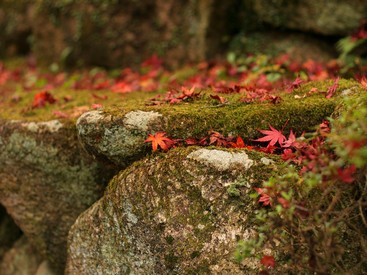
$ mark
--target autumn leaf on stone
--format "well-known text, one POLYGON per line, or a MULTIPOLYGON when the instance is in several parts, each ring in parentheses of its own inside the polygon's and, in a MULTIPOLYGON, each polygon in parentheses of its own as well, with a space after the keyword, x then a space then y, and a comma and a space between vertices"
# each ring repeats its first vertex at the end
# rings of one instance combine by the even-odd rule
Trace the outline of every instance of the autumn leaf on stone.
POLYGON ((32 108, 39 108, 43 107, 48 103, 52 104, 56 102, 56 100, 50 93, 46 91, 42 91, 42 92, 37 93, 34 97, 32 105, 32 108))
POLYGON ((292 147, 292 146, 296 141, 296 137, 291 128, 290 133, 288 139, 281 144, 282 147, 285 148, 292 147))
POLYGON ((220 102, 221 104, 225 104, 227 101, 227 99, 218 95, 210 95, 211 98, 216 100, 220 102))
POLYGON ((338 83, 340 78, 338 77, 337 77, 334 82, 328 89, 327 93, 326 98, 329 99, 334 95, 337 89, 339 84, 338 83))
POLYGON ((135 90, 133 86, 129 83, 123 82, 125 81, 121 81, 119 82, 118 82, 111 87, 111 90, 115 93, 121 93, 121 94, 133 92, 135 90))
POLYGON ((295 89, 299 88, 300 87, 303 82, 304 84, 304 79, 303 81, 300 77, 296 77, 296 79, 292 82, 288 88, 288 91, 291 92, 295 89))
POLYGON ((144 141, 147 142, 151 142, 152 144, 152 146, 153 152, 157 151, 158 147, 159 147, 165 151, 166 151, 170 148, 175 144, 175 141, 165 136, 167 134, 164 132, 159 132, 153 135, 149 133, 149 137, 144 141))
POLYGON ((227 139, 221 134, 217 132, 213 131, 212 131, 210 135, 210 140, 209 145, 214 145, 222 147, 227 147, 228 143, 228 139, 227 139))
POLYGON ((182 94, 178 97, 176 98, 183 100, 192 99, 199 96, 200 92, 195 93, 195 86, 193 86, 193 87, 189 89, 185 87, 181 87, 182 94))
POLYGON ((277 143, 279 143, 279 145, 282 145, 286 139, 286 138, 282 133, 282 132, 277 130, 269 124, 269 126, 271 130, 259 130, 261 133, 265 135, 264 137, 257 139, 254 141, 263 142, 269 142, 269 145, 273 146, 277 143))
POLYGON ((229 142, 229 145, 234 148, 241 148, 251 150, 253 149, 253 146, 249 146, 245 145, 245 144, 243 140, 239 135, 236 140, 236 142, 229 142))
POLYGON ((354 165, 350 165, 349 167, 343 168, 338 168, 337 172, 338 174, 338 178, 345 183, 353 183, 355 179, 353 176, 353 175, 356 171, 356 166, 354 165))
POLYGON ((260 261, 261 264, 268 268, 274 268, 275 266, 275 260, 273 256, 270 256, 264 255, 260 261))
POLYGON ((360 80, 361 85, 366 89, 367 89, 367 79, 364 75, 360 80))
POLYGON ((254 188, 256 191, 260 196, 259 200, 258 201, 259 203, 263 203, 263 207, 264 206, 270 205, 271 207, 272 202, 271 204, 271 199, 269 195, 265 193, 264 189, 260 188, 254 188))

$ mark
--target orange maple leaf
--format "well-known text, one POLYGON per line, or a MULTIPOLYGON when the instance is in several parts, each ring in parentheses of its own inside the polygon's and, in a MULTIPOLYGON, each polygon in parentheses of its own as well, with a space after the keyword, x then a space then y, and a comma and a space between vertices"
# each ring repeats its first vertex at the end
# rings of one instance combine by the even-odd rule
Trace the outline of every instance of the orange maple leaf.
POLYGON ((149 133, 149 137, 144 141, 147 142, 152 142, 152 146, 153 152, 157 150, 158 148, 158 146, 165 151, 166 151, 171 147, 174 145, 175 141, 165 136, 167 134, 164 132, 159 132, 154 135, 150 134, 149 133))

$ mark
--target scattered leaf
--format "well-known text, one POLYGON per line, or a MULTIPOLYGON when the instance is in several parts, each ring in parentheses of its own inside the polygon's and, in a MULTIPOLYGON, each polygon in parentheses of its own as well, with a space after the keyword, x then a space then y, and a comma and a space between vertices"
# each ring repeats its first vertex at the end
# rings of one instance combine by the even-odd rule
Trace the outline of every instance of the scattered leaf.
POLYGON ((43 107, 48 103, 52 104, 56 102, 56 99, 50 93, 46 91, 42 91, 42 92, 37 93, 34 97, 32 105, 32 108, 39 108, 43 107))
POLYGON ((258 130, 262 133, 267 136, 254 140, 260 142, 269 142, 269 145, 274 146, 277 142, 280 146, 286 139, 286 138, 282 133, 282 132, 277 130, 274 128, 269 124, 269 126, 271 130, 258 130))
POLYGON ((158 147, 159 147, 165 151, 167 151, 175 142, 175 141, 165 136, 167 134, 164 132, 159 132, 153 135, 149 133, 149 137, 144 141, 147 142, 151 142, 152 144, 152 146, 153 152, 157 151, 158 147))
POLYGON ((328 89, 326 96, 327 99, 330 99, 335 93, 337 89, 339 84, 338 83, 340 78, 338 77, 337 77, 334 82, 333 85, 331 85, 328 89))
POLYGON ((264 255, 260 261, 261 264, 268 268, 274 268, 275 266, 275 260, 273 256, 270 256, 264 255))

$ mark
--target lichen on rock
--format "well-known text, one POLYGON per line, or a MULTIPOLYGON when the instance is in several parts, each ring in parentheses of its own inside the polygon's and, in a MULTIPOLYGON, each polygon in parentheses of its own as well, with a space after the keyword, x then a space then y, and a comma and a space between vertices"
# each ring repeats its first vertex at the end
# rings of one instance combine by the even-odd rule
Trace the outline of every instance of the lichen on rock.
POLYGON ((126 113, 120 117, 100 111, 91 111, 83 114, 77 121, 77 128, 79 137, 87 150, 97 156, 102 156, 121 166, 126 166, 134 160, 138 159, 145 151, 144 141, 149 132, 154 132, 162 129, 163 117, 159 112, 137 110, 126 113))

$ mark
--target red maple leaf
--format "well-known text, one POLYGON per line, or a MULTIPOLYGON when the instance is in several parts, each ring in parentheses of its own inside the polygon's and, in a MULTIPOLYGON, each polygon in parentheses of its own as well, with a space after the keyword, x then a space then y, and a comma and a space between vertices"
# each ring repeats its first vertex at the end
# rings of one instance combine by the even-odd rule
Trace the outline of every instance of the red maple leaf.
POLYGON ((337 172, 338 174, 338 178, 345 183, 350 183, 354 182, 355 178, 354 179, 352 175, 355 173, 356 169, 356 166, 354 165, 350 165, 349 167, 342 169, 344 168, 338 168, 337 172))
POLYGON ((274 268, 275 266, 275 260, 273 256, 270 256, 264 255, 260 261, 261 264, 268 268, 274 268))
POLYGON ((361 85, 366 89, 367 89, 367 79, 364 75, 360 80, 361 85))
POLYGON ((259 203, 263 203, 263 207, 264 206, 270 205, 271 207, 272 202, 271 204, 271 199, 269 195, 265 193, 264 189, 260 188, 254 188, 259 195, 260 193, 260 197, 258 201, 259 203))
POLYGON ((283 144, 283 143, 286 139, 286 138, 282 133, 282 132, 277 130, 274 128, 269 124, 269 126, 271 130, 258 130, 266 136, 263 137, 255 140, 255 141, 262 142, 268 142, 269 140, 269 145, 272 146, 273 146, 277 143, 279 143, 279 145, 283 144))
POLYGON ((200 92, 195 93, 194 90, 195 92, 195 86, 194 86, 190 89, 189 89, 185 87, 181 87, 182 94, 178 97, 176 98, 179 99, 183 100, 192 99, 199 96, 200 92))
POLYGON ((39 108, 45 106, 47 102, 48 103, 52 104, 56 102, 56 100, 50 93, 46 91, 43 91, 36 94, 35 94, 32 105, 32 108, 39 108))
POLYGON ((304 79, 303 81, 300 77, 296 77, 296 78, 291 84, 288 88, 288 91, 291 92, 295 89, 299 88, 304 81, 304 79))
POLYGON ((239 135, 236 140, 236 142, 229 142, 229 144, 230 144, 232 148, 242 148, 250 150, 254 149, 253 148, 253 146, 249 146, 245 145, 244 141, 243 140, 239 135))
POLYGON ((279 203, 280 205, 281 203, 282 207, 286 209, 290 207, 290 205, 289 201, 285 199, 282 197, 278 197, 277 200, 279 203))
POLYGON ((286 148, 291 147, 296 141, 296 137, 291 128, 290 133, 288 139, 281 144, 281 147, 286 148))
POLYGON ((227 99, 223 97, 216 95, 210 95, 211 98, 217 100, 222 104, 226 103, 227 101, 227 99))
POLYGON ((338 83, 340 78, 338 77, 337 77, 334 82, 333 85, 331 85, 328 89, 327 93, 326 98, 329 99, 334 95, 337 89, 339 84, 338 83))
POLYGON ((127 93, 131 92, 135 90, 133 86, 131 84, 124 81, 119 81, 121 82, 118 82, 111 87, 111 90, 115 93, 127 93))
POLYGON ((158 146, 165 151, 166 151, 170 148, 175 144, 175 141, 167 137, 165 137, 166 133, 164 132, 159 132, 154 135, 150 134, 149 133, 149 137, 144 141, 147 142, 152 142, 152 146, 153 152, 157 150, 158 148, 158 146))
POLYGON ((221 134, 217 132, 213 131, 212 131, 210 135, 210 140, 209 145, 215 144, 217 146, 223 147, 227 147, 228 143, 228 140, 221 134))

